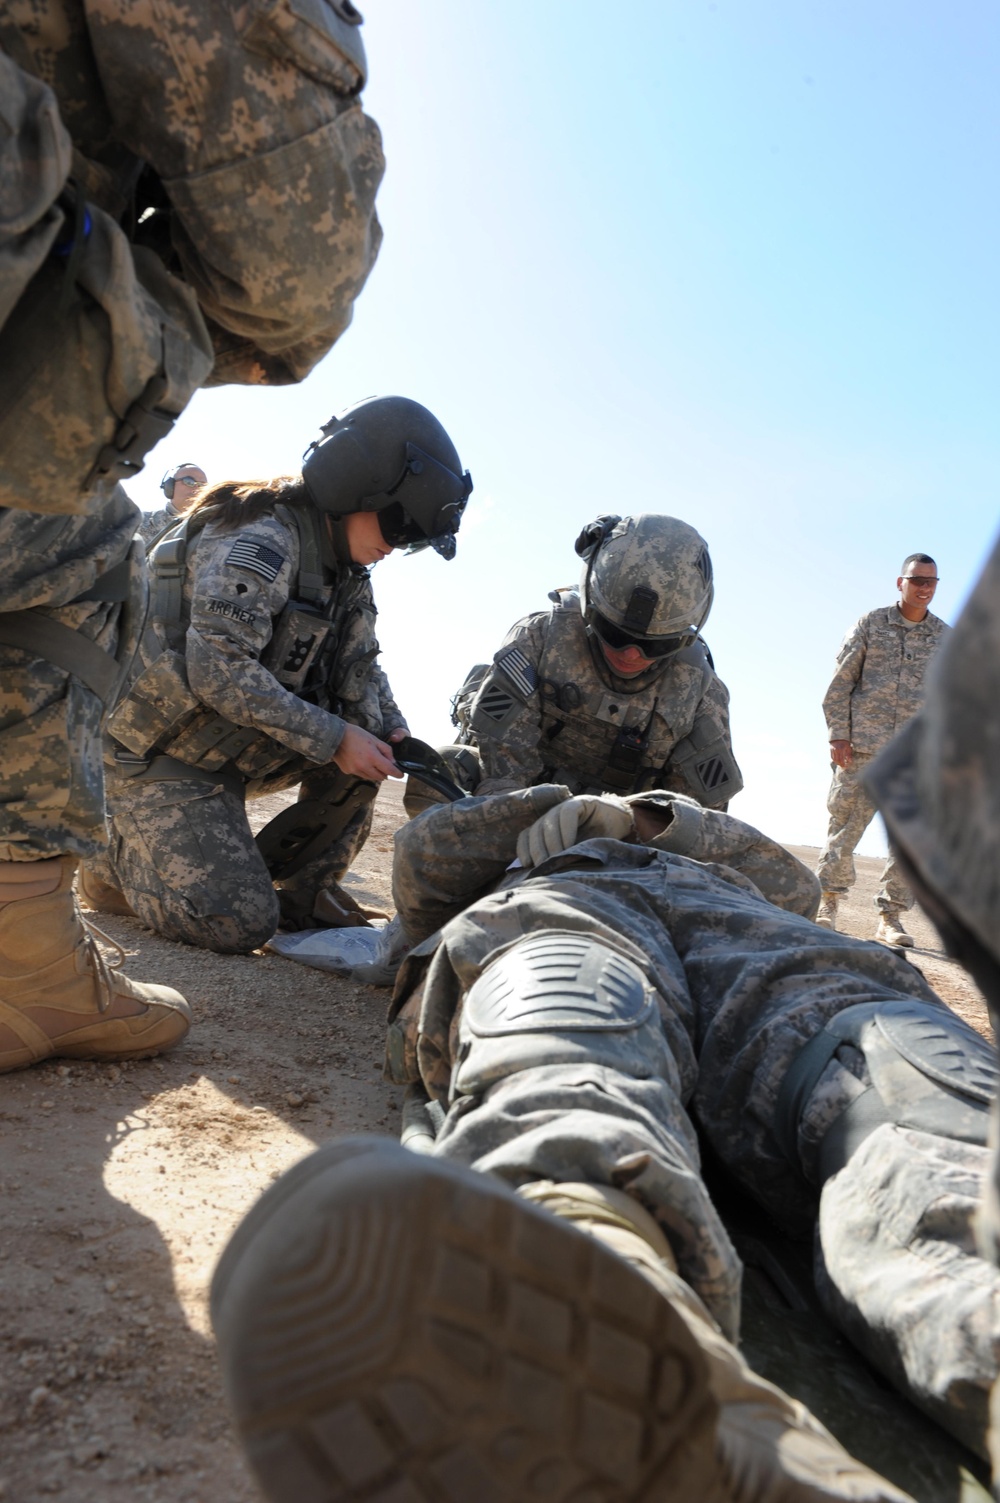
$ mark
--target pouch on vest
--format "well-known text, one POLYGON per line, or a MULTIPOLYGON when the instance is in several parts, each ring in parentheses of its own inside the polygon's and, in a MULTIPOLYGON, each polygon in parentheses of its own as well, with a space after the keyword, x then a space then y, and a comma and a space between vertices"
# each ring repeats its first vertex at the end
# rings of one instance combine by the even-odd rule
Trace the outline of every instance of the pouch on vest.
POLYGON ((54 250, 27 285, 0 333, 0 505, 44 513, 86 514, 96 491, 139 473, 147 452, 165 436, 195 391, 211 373, 214 357, 208 333, 193 292, 167 273, 156 254, 131 244, 114 220, 95 205, 80 203, 64 212, 54 250))
POLYGON ((260 661, 283 686, 301 695, 314 664, 333 628, 331 621, 314 608, 289 601, 282 612, 271 640, 260 657, 260 661))
POLYGON ((166 651, 143 671, 107 721, 107 732, 128 750, 140 757, 177 736, 204 707, 189 687, 184 658, 176 652, 166 651))

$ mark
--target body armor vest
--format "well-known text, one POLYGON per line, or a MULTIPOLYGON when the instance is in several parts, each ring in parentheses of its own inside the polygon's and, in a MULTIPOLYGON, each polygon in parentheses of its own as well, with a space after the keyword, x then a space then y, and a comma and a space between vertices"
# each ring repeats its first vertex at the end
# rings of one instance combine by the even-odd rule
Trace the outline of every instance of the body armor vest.
MULTIPOLYGON (((132 682, 108 721, 108 733, 135 757, 146 758, 163 754, 212 773, 231 763, 246 779, 263 779, 305 759, 263 730, 237 725, 201 702, 189 687, 183 651, 190 616, 183 592, 190 539, 206 523, 196 512, 165 531, 150 554, 150 603, 132 682)), ((299 534, 299 567, 293 594, 274 622, 272 636, 260 660, 283 686, 334 714, 341 714, 344 702, 362 698, 379 648, 374 636, 375 611, 367 572, 346 568, 331 585, 324 580, 320 517, 310 508, 278 506, 274 514, 299 534)))
POLYGON ((597 674, 575 591, 560 592, 553 607, 538 672, 542 735, 538 750, 544 761, 543 781, 565 783, 579 791, 637 792, 662 786, 662 771, 680 742, 690 735, 696 722, 699 703, 712 678, 706 649, 700 641, 671 657, 665 670, 642 689, 610 690, 597 674))

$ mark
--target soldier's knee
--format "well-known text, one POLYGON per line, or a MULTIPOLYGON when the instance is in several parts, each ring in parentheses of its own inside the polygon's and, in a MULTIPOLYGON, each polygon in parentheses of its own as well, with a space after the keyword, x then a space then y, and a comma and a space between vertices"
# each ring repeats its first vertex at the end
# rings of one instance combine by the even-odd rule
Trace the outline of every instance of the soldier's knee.
POLYGON ((779 1089, 774 1119, 787 1155, 806 1170, 808 1177, 824 1183, 846 1164, 870 1135, 886 1124, 980 1146, 986 1145, 989 1111, 1000 1078, 994 1049, 943 1004, 903 997, 855 1005, 834 1016, 797 1056, 779 1089), (802 1144, 813 1143, 806 1161, 802 1144))
POLYGON ((208 892, 159 894, 129 893, 129 898, 136 913, 146 924, 163 937, 222 954, 248 954, 264 945, 275 933, 279 920, 278 897, 270 883, 265 887, 244 893, 242 902, 238 906, 221 895, 208 892))

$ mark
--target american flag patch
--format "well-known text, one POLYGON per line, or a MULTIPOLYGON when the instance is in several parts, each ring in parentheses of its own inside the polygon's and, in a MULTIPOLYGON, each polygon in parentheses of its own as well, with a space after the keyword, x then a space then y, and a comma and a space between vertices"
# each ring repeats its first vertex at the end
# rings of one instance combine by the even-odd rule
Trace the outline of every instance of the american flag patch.
POLYGON ((512 648, 496 657, 496 665, 515 686, 525 700, 534 692, 537 683, 537 673, 525 654, 518 648, 512 648))
POLYGON ((240 538, 235 544, 226 558, 226 563, 257 573, 269 582, 273 582, 285 560, 283 556, 273 549, 262 543, 240 538))

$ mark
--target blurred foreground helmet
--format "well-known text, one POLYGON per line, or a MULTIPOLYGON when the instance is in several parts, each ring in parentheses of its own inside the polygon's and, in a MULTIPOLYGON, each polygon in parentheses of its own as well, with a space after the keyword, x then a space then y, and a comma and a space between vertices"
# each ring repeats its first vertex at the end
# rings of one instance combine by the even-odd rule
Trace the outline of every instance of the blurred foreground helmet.
POLYGON ((650 659, 665 657, 692 644, 707 618, 713 601, 713 574, 707 544, 696 530, 681 520, 651 513, 632 518, 602 517, 583 530, 575 547, 586 562, 580 585, 581 607, 588 629, 614 650, 634 644, 650 659))
POLYGON ((304 459, 302 475, 309 494, 318 508, 336 518, 357 512, 376 512, 384 539, 389 546, 415 551, 430 546, 448 560, 454 556, 458 528, 473 485, 469 471, 463 472, 457 451, 442 424, 423 405, 400 396, 367 399, 322 426, 324 437, 311 445, 304 459))

